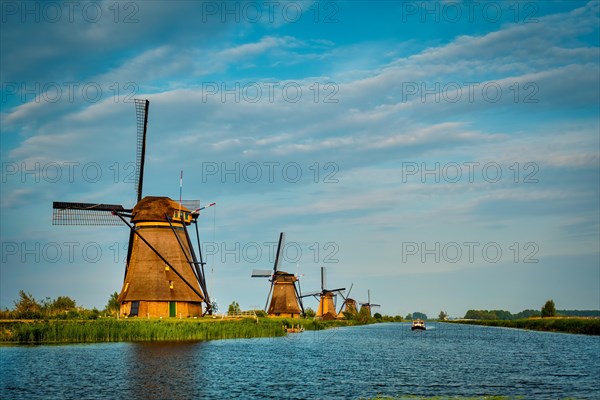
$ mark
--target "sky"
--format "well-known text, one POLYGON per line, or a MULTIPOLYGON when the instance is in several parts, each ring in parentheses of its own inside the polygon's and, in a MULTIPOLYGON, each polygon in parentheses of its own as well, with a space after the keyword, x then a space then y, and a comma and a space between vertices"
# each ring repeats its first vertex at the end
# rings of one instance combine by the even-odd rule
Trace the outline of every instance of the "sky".
MULTIPOLYGON (((600 3, 596 1, 446 1, 434 2, 388 1, 194 2, 190 1, 2 2, 0 35, 1 125, 1 232, 0 308, 12 307, 21 289, 39 299, 69 296, 82 306, 104 308, 110 294, 121 289, 128 236, 127 227, 52 226, 53 200, 135 205, 134 172, 137 127, 133 98, 150 100, 144 194, 179 198, 179 176, 183 170, 183 198, 218 203, 198 217, 209 291, 223 311, 234 300, 244 309, 264 307, 269 284, 265 278, 250 278, 252 269, 270 269, 279 232, 287 233, 282 270, 299 274, 302 292, 320 289, 320 267, 326 267, 328 288, 352 287, 351 297, 363 303, 369 291, 381 314, 403 315, 417 311, 436 317, 441 310, 460 318, 470 309, 537 310, 550 298, 559 309, 600 309, 600 103, 600 3)), ((308 298, 304 306, 317 308, 317 301, 308 298)))

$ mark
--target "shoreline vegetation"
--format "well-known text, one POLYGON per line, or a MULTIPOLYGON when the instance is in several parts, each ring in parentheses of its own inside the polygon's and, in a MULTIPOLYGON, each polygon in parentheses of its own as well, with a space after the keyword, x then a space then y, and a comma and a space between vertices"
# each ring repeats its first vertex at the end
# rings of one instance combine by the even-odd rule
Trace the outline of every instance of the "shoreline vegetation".
POLYGON ((355 320, 342 320, 324 321, 309 319, 267 318, 217 318, 206 317, 197 319, 127 319, 101 318, 93 320, 0 320, 0 344, 55 344, 146 341, 198 341, 286 336, 286 328, 301 326, 306 330, 322 330, 330 328, 369 324, 376 321, 362 322, 355 320))
POLYGON ((588 317, 546 317, 542 318, 539 317, 535 318, 527 318, 508 320, 490 320, 460 319, 444 321, 443 322, 486 326, 512 328, 541 331, 593 335, 600 335, 600 318, 588 317))

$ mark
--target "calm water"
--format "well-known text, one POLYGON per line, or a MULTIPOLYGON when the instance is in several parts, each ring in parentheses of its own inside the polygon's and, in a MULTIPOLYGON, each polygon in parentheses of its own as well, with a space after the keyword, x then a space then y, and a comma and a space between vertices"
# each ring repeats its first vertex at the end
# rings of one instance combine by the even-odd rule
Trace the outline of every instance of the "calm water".
POLYGON ((276 338, 184 343, 121 343, 43 346, 20 346, 0 347, 0 399, 58 398, 82 399, 131 398, 135 399, 248 398, 347 398, 370 397, 377 395, 467 395, 472 396, 499 395, 554 399, 569 396, 580 398, 600 398, 600 337, 537 332, 450 324, 430 324, 431 330, 413 333, 407 323, 346 328, 317 332, 308 332, 283 338, 276 338))

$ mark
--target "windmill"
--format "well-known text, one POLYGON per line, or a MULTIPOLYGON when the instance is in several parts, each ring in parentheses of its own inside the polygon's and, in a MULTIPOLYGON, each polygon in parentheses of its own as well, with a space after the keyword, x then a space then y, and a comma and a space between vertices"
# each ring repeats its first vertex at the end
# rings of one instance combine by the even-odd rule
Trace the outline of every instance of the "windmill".
POLYGON ((327 284, 326 279, 326 268, 321 266, 321 291, 306 294, 300 297, 306 297, 313 296, 319 299, 319 304, 316 316, 317 319, 329 320, 336 319, 337 315, 335 306, 334 301, 334 297, 338 291, 341 295, 341 291, 345 290, 345 288, 331 289, 326 288, 327 284))
POLYGON ((301 298, 299 286, 296 285, 299 281, 296 275, 284 271, 278 270, 283 257, 282 253, 284 247, 285 235, 282 231, 280 235, 274 263, 273 270, 253 270, 251 277, 268 277, 271 284, 265 306, 265 310, 269 316, 277 316, 295 318, 300 318, 301 314, 305 314, 301 298))
POLYGON ((337 318, 341 319, 345 317, 344 313, 350 313, 355 315, 358 314, 357 301, 351 298, 350 297, 351 291, 353 287, 353 283, 350 287, 346 296, 340 292, 340 294, 344 300, 338 312, 337 318))
POLYGON ((123 284, 118 300, 120 304, 120 314, 124 316, 173 317, 179 316, 192 317, 211 314, 213 308, 206 285, 204 269, 205 263, 202 258, 197 221, 200 211, 215 204, 199 207, 199 201, 184 202, 180 199, 179 203, 167 197, 142 196, 149 101, 135 99, 137 127, 136 180, 137 204, 131 208, 126 208, 121 205, 84 203, 53 202, 53 225, 126 225, 130 232, 123 284), (192 223, 195 227, 197 244, 199 251, 199 259, 196 255, 188 229, 192 223), (202 303, 207 304, 203 315, 202 303))
POLYGON ((368 302, 364 303, 360 303, 361 306, 359 314, 360 313, 362 313, 364 308, 368 314, 370 318, 371 316, 371 308, 376 307, 380 307, 380 305, 378 304, 374 304, 370 302, 370 290, 368 290, 368 302))

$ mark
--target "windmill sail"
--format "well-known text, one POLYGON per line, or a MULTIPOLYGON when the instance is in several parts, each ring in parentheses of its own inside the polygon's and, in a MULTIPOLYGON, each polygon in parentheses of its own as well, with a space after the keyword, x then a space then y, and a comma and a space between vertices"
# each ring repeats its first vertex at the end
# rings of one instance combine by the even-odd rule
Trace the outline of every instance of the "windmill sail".
POLYGON ((63 202, 53 202, 52 224, 55 225, 122 225, 121 221, 115 213, 118 212, 124 213, 131 210, 126 210, 121 205, 85 203, 63 202))
POLYGON ((137 202, 141 201, 142 195, 145 157, 146 141, 148 117, 149 101, 147 100, 135 99, 137 126, 137 141, 136 164, 136 176, 135 183, 137 195, 137 202))

